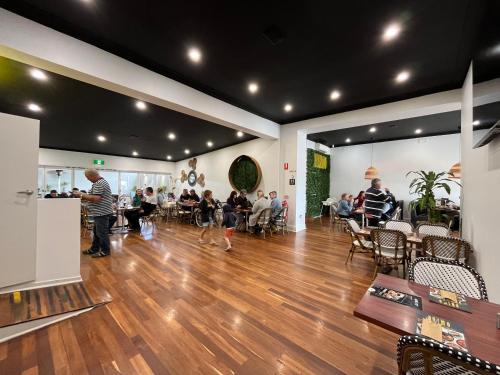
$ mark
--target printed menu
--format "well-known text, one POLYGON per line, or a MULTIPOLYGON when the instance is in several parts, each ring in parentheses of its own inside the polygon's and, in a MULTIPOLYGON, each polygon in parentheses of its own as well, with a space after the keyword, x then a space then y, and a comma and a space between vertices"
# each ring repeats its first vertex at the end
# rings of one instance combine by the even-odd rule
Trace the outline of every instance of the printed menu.
POLYGON ((423 311, 417 311, 416 334, 426 336, 453 348, 463 351, 468 351, 464 331, 463 326, 452 321, 441 318, 423 311))
POLYGON ((436 288, 430 287, 429 298, 431 302, 437 303, 467 312, 471 312, 471 310, 464 295, 457 293, 444 290, 436 288))
POLYGON ((419 309, 420 311, 422 308, 422 301, 421 297, 405 293, 388 288, 378 285, 372 285, 368 290, 371 295, 385 299, 394 302, 419 309))

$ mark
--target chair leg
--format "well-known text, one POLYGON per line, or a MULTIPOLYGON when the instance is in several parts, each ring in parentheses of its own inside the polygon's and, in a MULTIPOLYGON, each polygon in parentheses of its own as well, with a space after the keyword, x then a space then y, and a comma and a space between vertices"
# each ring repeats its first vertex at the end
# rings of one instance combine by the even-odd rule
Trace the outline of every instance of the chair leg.
POLYGON ((354 244, 352 244, 346 259, 345 263, 346 265, 349 260, 349 258, 350 256, 352 261, 352 257, 354 250, 354 244))

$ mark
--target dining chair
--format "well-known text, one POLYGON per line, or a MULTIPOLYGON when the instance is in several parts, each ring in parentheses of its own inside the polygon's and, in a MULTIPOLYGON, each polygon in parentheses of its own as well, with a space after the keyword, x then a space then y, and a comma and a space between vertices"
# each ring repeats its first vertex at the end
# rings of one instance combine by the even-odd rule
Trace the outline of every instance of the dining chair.
POLYGON ((422 243, 422 248, 425 256, 458 261, 463 263, 467 263, 471 252, 472 252, 472 247, 470 243, 462 239, 453 237, 444 237, 431 235, 423 238, 422 243))
POLYGON ((152 230, 154 231, 156 224, 157 219, 161 216, 161 212, 159 206, 152 211, 149 215, 143 216, 140 218, 141 222, 141 229, 147 225, 151 225, 152 226, 152 230))
POLYGON ((375 257, 375 268, 373 276, 373 280, 376 277, 379 267, 386 266, 390 266, 399 272, 398 266, 401 264, 403 268, 403 278, 406 278, 406 261, 407 255, 406 251, 407 243, 407 238, 405 233, 398 230, 377 228, 372 230, 370 234, 373 246, 375 257))
POLYGON ((371 241, 364 239, 364 237, 358 234, 361 229, 358 224, 354 219, 350 218, 345 220, 348 233, 350 234, 351 240, 351 247, 348 254, 345 263, 346 265, 350 257, 351 262, 355 253, 373 253, 373 244, 371 241))
POLYGON ((443 236, 445 237, 449 235, 449 227, 443 224, 439 224, 423 223, 418 225, 416 231, 419 236, 428 235, 443 236))
POLYGON ((278 215, 274 220, 274 224, 279 232, 280 228, 284 237, 285 231, 288 233, 287 223, 288 215, 288 207, 283 207, 278 215))
POLYGON ((384 223, 384 228, 386 229, 397 230, 407 234, 412 233, 413 233, 414 229, 413 225, 410 222, 402 220, 390 220, 384 223))
POLYGON ((408 279, 413 282, 462 294, 469 297, 487 301, 488 297, 485 282, 479 273, 474 268, 456 261, 436 258, 424 257, 422 258, 417 258, 410 266, 408 271, 409 275, 408 279))
POLYGON ((268 230, 271 237, 273 235, 272 234, 270 222, 272 215, 272 208, 267 208, 263 210, 262 210, 259 215, 257 219, 256 224, 262 227, 262 231, 265 239, 265 234, 266 230, 268 230))
POLYGON ((182 221, 188 222, 190 221, 192 212, 184 209, 181 203, 180 202, 176 202, 176 217, 178 222, 184 222, 182 221))
POLYGON ((94 222, 93 218, 89 216, 88 208, 86 205, 82 205, 81 208, 81 221, 82 237, 86 237, 86 235, 91 233, 93 232, 94 222))
POLYGON ((491 363, 474 356, 467 352, 456 349, 429 338, 416 335, 406 335, 399 338, 397 346, 398 375, 444 375, 459 374, 463 375, 484 374, 500 374, 500 366, 491 363))

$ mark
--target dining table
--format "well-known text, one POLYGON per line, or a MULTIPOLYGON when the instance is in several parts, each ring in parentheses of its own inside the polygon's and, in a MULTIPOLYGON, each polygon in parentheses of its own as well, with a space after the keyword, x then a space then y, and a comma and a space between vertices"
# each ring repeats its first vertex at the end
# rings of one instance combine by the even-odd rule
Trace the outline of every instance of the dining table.
POLYGON ((128 233, 129 229, 125 227, 125 214, 126 212, 139 210, 142 207, 138 206, 126 205, 128 206, 118 207, 116 209, 116 214, 118 218, 121 218, 120 223, 120 225, 118 225, 119 220, 117 220, 117 224, 116 227, 112 228, 112 232, 114 233, 123 234, 128 233))
MULTIPOLYGON (((407 242, 412 245, 416 245, 417 247, 421 246, 422 242, 423 239, 426 235, 415 233, 417 232, 407 232, 409 233, 405 233, 405 234, 407 238, 407 242)), ((359 229, 361 230, 355 233, 364 237, 369 237, 372 230, 375 229, 380 229, 377 227, 366 227, 359 229)))
POLYGON ((252 208, 235 208, 235 210, 236 214, 240 214, 243 215, 244 220, 241 222, 239 222, 237 227, 236 228, 237 231, 242 231, 247 232, 248 230, 248 222, 249 216, 252 212, 252 208))
MULTIPOLYGON (((497 327, 497 315, 500 311, 500 305, 482 300, 466 297, 467 302, 470 308, 470 312, 463 311, 430 301, 429 296, 429 287, 406 280, 379 273, 373 284, 401 292, 418 296, 422 298, 422 311, 459 324, 463 326, 468 349, 471 354, 482 359, 496 364, 500 364, 500 331, 497 327)), ((371 295, 368 289, 354 310, 354 316, 386 329, 399 335, 411 335, 415 333, 418 309, 371 295)))

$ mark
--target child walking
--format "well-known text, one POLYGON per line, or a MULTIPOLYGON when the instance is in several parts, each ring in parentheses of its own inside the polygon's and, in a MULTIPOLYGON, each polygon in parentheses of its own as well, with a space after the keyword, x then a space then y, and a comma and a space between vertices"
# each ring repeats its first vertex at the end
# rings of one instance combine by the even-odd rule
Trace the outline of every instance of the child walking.
POLYGON ((224 234, 224 239, 227 245, 225 251, 229 251, 231 248, 231 244, 230 239, 235 229, 237 218, 233 211, 232 207, 228 204, 224 204, 223 209, 223 221, 222 225, 226 227, 224 234))
POLYGON ((214 223, 215 203, 212 196, 212 191, 206 189, 203 193, 204 198, 199 205, 201 211, 202 225, 203 228, 198 242, 203 244, 207 242, 204 239, 204 235, 208 230, 209 242, 212 245, 217 245, 216 241, 213 239, 212 232, 212 228, 214 223))

